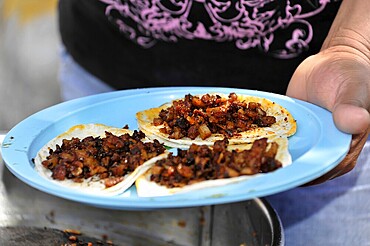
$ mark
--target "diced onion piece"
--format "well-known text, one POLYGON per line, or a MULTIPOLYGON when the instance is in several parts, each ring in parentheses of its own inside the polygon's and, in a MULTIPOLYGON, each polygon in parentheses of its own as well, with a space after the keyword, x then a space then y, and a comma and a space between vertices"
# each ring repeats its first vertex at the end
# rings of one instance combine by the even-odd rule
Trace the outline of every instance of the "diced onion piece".
POLYGON ((210 130, 206 124, 201 124, 203 125, 200 125, 198 130, 199 130, 200 137, 204 140, 205 139, 211 136, 212 134, 210 130))

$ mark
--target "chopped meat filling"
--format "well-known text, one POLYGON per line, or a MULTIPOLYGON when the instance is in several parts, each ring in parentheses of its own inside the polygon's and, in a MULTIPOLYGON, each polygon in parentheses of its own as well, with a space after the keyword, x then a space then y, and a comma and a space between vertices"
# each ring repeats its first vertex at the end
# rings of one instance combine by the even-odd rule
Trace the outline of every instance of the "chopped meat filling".
POLYGON ((182 100, 178 100, 174 101, 172 106, 161 110, 158 117, 153 120, 153 124, 156 126, 164 125, 159 131, 167 135, 172 139, 180 139, 184 137, 188 137, 193 140, 198 136, 204 140, 215 133, 221 133, 227 138, 234 136, 241 132, 249 130, 256 127, 266 127, 270 126, 276 122, 276 117, 267 115, 262 108, 260 103, 252 102, 238 101, 236 93, 230 93, 228 98, 223 98, 218 95, 212 95, 206 94, 200 97, 189 94, 182 100))
POLYGON ((255 141, 252 145, 251 149, 238 151, 234 150, 228 152, 227 148, 228 140, 226 139, 214 142, 213 149, 205 145, 200 145, 192 144, 188 150, 184 150, 178 149, 177 157, 170 152, 168 158, 157 161, 152 168, 151 180, 169 188, 180 187, 207 180, 211 180, 236 177, 243 175, 251 175, 259 173, 265 173, 270 172, 282 167, 282 163, 275 159, 278 148, 278 144, 274 142, 267 144, 267 138, 263 138, 255 141))
POLYGON ((132 135, 126 133, 120 136, 116 136, 109 132, 105 132, 106 136, 103 138, 90 136, 83 139, 75 138, 68 140, 64 139, 61 146, 57 145, 55 150, 50 149, 48 157, 42 163, 42 165, 52 171, 52 178, 59 180, 71 179, 76 182, 81 182, 85 179, 95 176, 105 181, 105 187, 110 187, 122 181, 124 176, 132 172, 146 161, 165 152, 165 147, 156 140, 144 143, 140 140, 146 137, 143 132, 135 130, 132 135))

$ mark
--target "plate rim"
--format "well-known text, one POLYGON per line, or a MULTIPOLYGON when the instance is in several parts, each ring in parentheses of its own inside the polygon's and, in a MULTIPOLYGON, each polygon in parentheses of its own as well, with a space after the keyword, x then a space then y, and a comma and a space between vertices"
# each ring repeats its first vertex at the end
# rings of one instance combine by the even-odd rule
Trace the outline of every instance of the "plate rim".
MULTIPOLYGON (((208 91, 212 90, 236 92, 249 95, 262 96, 268 98, 288 103, 293 103, 309 110, 317 117, 332 118, 330 112, 322 108, 304 101, 288 97, 283 95, 262 91, 237 88, 219 87, 185 86, 177 87, 157 87, 122 90, 98 94, 59 103, 41 110, 29 116, 14 126, 5 137, 1 149, 3 159, 5 164, 12 173, 24 182, 33 187, 44 192, 67 199, 89 204, 95 206, 115 209, 134 210, 199 206, 241 201, 258 197, 262 197, 284 191, 298 186, 314 179, 320 176, 335 167, 345 156, 349 149, 351 139, 351 135, 342 132, 337 129, 332 121, 320 125, 320 129, 325 128, 329 128, 337 134, 346 145, 340 147, 340 154, 335 160, 330 163, 325 163, 324 167, 319 170, 311 171, 310 175, 298 180, 292 179, 290 183, 280 184, 267 190, 246 192, 230 196, 223 194, 208 196, 201 190, 198 195, 190 199, 184 194, 179 194, 174 196, 149 198, 135 197, 126 198, 77 193, 73 190, 67 190, 61 193, 56 187, 49 188, 30 177, 25 176, 19 168, 19 166, 31 164, 28 155, 33 143, 41 133, 47 129, 40 125, 36 127, 39 131, 28 136, 25 146, 14 145, 14 136, 24 131, 28 123, 38 116, 50 113, 56 110, 60 110, 57 114, 61 118, 55 118, 48 126, 56 122, 62 118, 68 117, 68 110, 61 110, 75 107, 75 110, 83 110, 83 107, 91 107, 90 103, 93 99, 97 103, 106 103, 112 100, 118 100, 122 97, 136 97, 147 93, 158 94, 182 93, 192 91, 208 91), (11 163, 11 160, 15 154, 21 155, 23 159, 19 158, 17 160, 22 163, 11 163)), ((293 163, 300 165, 307 165, 307 160, 301 156, 293 163)), ((252 185, 260 180, 252 179, 247 182, 252 185)), ((281 173, 281 169, 275 172, 266 174, 265 177, 273 175, 275 173, 281 173)), ((299 128, 301 123, 297 122, 297 128, 299 128)), ((230 187, 235 186, 239 185, 233 183, 230 187)), ((47 117, 55 117, 52 114, 47 117)))

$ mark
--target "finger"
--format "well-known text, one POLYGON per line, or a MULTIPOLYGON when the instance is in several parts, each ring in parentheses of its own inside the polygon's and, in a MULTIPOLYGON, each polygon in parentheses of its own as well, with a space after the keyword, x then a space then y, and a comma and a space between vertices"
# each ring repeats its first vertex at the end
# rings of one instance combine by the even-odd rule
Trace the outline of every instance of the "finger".
POLYGON ((329 180, 330 180, 330 175, 328 174, 324 174, 326 175, 321 176, 318 178, 305 184, 301 185, 301 187, 305 187, 309 186, 318 185, 323 183, 329 180))
POLYGON ((334 122, 339 129, 350 134, 358 134, 365 131, 370 124, 370 116, 369 112, 370 106, 370 75, 369 66, 356 62, 352 59, 332 59, 319 54, 310 57, 303 61, 298 67, 294 73, 288 86, 286 94, 289 96, 314 103, 327 109, 333 113, 334 122))
MULTIPOLYGON (((369 82, 370 78, 361 76, 354 77, 348 78, 346 82, 341 84, 341 85, 338 89, 337 94, 334 105, 332 109, 334 121, 337 127, 341 130, 348 133, 353 134, 358 134, 366 131, 370 124, 370 116, 369 112, 370 106, 370 91, 369 82)), ((357 75, 365 74, 358 71, 357 75)))
POLYGON ((355 166, 358 158, 361 152, 363 147, 368 139, 370 127, 369 129, 361 134, 353 135, 351 144, 350 149, 348 153, 342 162, 340 162, 344 164, 344 167, 337 172, 331 179, 345 174, 352 170, 355 166))
MULTIPOLYGON (((345 168, 348 164, 349 163, 341 161, 343 162, 341 162, 331 170, 318 178, 311 181, 307 183, 302 185, 302 187, 310 186, 320 184, 332 179, 336 177, 338 177, 338 173, 340 173, 344 167, 345 168)), ((353 168, 355 164, 354 163, 352 167, 352 162, 351 164, 352 168, 350 169, 354 169, 353 168)))
POLYGON ((370 123, 370 116, 369 111, 365 108, 361 106, 356 106, 362 103, 358 101, 352 101, 340 99, 341 101, 336 104, 333 109, 333 115, 334 121, 337 127, 341 130, 347 133, 354 134, 358 134, 365 131, 369 127, 370 123))

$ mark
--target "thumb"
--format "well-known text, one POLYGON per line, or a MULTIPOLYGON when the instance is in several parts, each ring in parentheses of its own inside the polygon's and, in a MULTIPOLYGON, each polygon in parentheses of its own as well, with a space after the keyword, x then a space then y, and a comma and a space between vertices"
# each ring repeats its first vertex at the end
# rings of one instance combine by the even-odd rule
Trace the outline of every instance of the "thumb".
POLYGON ((287 95, 316 104, 325 108, 332 112, 334 121, 338 129, 350 134, 357 134, 366 132, 370 124, 370 116, 369 112, 370 106, 370 66, 359 63, 354 59, 339 59, 336 57, 319 54, 308 58, 302 62, 293 75, 289 84, 287 91, 287 95))
MULTIPOLYGON (((360 78, 354 78, 357 82, 348 81, 347 83, 343 83, 339 89, 332 109, 329 109, 332 111, 335 124, 341 130, 348 133, 353 134, 357 134, 361 133, 366 132, 370 125, 370 118, 369 109, 370 105, 369 84, 367 81, 361 82, 358 80, 356 80, 360 78)), ((369 78, 365 78, 366 80, 369 78)))

